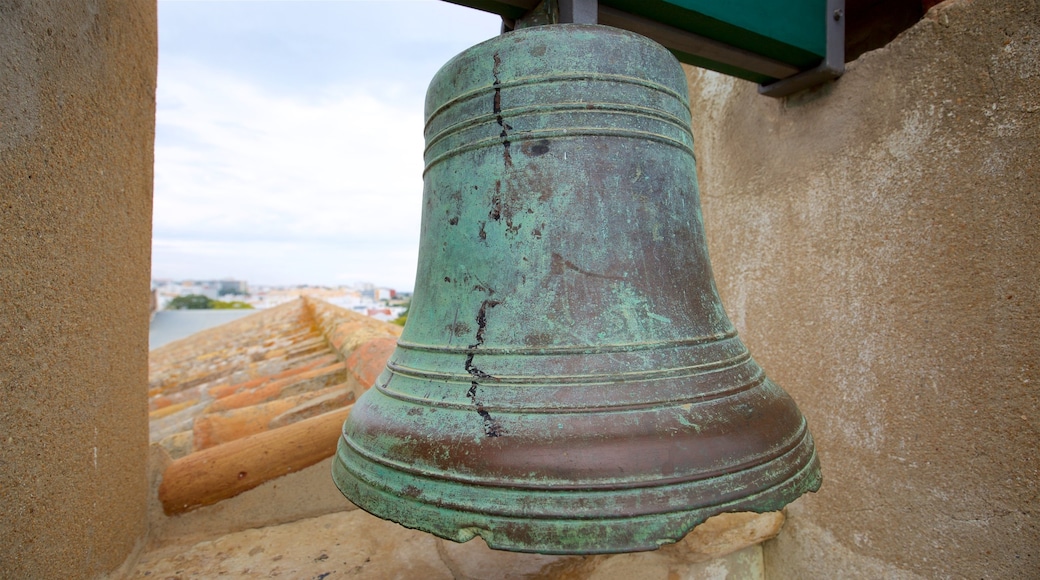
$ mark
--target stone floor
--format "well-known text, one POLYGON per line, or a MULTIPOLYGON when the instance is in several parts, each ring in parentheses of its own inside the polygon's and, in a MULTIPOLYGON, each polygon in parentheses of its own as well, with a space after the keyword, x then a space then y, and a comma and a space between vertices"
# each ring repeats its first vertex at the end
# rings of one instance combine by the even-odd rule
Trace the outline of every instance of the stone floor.
POLYGON ((590 557, 519 554, 490 550, 479 539, 463 544, 456 544, 373 517, 359 509, 328 514, 284 524, 240 531, 192 544, 166 546, 145 554, 131 577, 170 580, 227 577, 312 579, 317 580, 344 578, 450 580, 559 579, 622 580, 730 580, 763 578, 761 548, 756 544, 721 557, 700 561, 682 544, 653 552, 590 557))

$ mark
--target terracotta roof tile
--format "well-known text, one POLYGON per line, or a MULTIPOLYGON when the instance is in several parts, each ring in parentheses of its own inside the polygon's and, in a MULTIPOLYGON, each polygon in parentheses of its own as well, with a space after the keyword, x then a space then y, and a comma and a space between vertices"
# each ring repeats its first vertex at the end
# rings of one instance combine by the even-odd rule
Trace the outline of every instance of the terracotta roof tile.
POLYGON ((257 387, 269 382, 288 378, 305 372, 315 368, 335 363, 339 359, 337 354, 320 353, 306 360, 298 360, 298 365, 272 374, 254 378, 247 381, 233 384, 222 383, 208 388, 208 394, 215 399, 219 399, 241 391, 257 387))
POLYGON ((378 376, 383 370, 396 345, 396 337, 376 337, 362 344, 353 350, 346 360, 346 364, 351 376, 366 388, 371 387, 378 376))
POLYGON ((338 409, 351 405, 358 397, 358 388, 347 386, 334 386, 319 392, 315 397, 271 419, 268 425, 268 429, 274 429, 288 425, 338 409))
POLYGON ((315 399, 321 399, 326 402, 324 412, 345 406, 353 402, 357 396, 356 389, 349 387, 343 382, 323 389, 308 391, 254 405, 217 412, 210 412, 197 418, 194 423, 193 432, 193 449, 197 451, 274 428, 286 425, 309 416, 321 414, 317 412, 306 415, 293 416, 292 411, 299 410, 315 399), (328 406, 332 402, 340 403, 335 406, 328 406), (273 421, 280 418, 277 424, 273 421))
POLYGON ((285 396, 318 389, 341 382, 345 382, 347 378, 346 364, 342 362, 337 362, 333 364, 309 370, 284 379, 266 382, 260 386, 238 392, 216 400, 210 406, 207 411, 212 413, 245 407, 262 403, 285 396))

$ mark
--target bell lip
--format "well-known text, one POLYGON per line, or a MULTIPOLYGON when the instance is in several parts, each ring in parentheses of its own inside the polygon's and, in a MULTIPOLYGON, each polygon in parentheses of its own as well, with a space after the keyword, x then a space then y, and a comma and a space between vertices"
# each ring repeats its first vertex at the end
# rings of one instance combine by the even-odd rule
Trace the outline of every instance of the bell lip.
POLYGON ((637 485, 615 487, 548 486, 536 488, 508 486, 491 477, 475 482, 443 477, 443 473, 399 469, 360 452, 347 441, 348 423, 340 437, 332 467, 333 482, 350 501, 370 514, 456 542, 464 542, 479 534, 492 549, 549 554, 581 554, 618 553, 650 550, 678 541, 707 518, 720 513, 745 511, 762 512, 776 511, 807 492, 819 490, 822 480, 817 451, 803 416, 800 431, 792 437, 794 443, 780 453, 761 457, 724 473, 705 473, 703 477, 679 481, 647 479, 637 485))
POLYGON ((823 483, 818 454, 813 446, 808 461, 792 476, 756 493, 719 504, 658 514, 589 519, 522 519, 446 509, 411 498, 404 498, 376 488, 353 477, 342 461, 340 453, 336 454, 331 470, 335 486, 355 505, 373 516, 392 521, 407 528, 423 531, 453 542, 464 543, 479 535, 491 549, 514 552, 554 555, 583 555, 625 553, 651 551, 680 541, 696 527, 711 517, 723 513, 746 512, 765 513, 778 511, 807 493, 816 493, 823 483))

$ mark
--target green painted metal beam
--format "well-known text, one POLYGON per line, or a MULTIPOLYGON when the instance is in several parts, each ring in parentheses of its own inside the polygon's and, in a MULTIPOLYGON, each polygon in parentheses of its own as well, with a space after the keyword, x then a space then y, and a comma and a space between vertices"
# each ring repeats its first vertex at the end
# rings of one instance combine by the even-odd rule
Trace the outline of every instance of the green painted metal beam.
MULTIPOLYGON (((825 32, 822 18, 825 8, 825 0, 786 0, 782 3, 771 0, 728 0, 724 2, 704 0, 666 0, 660 4, 672 5, 722 24, 729 28, 731 35, 736 30, 733 44, 739 45, 744 41, 743 37, 753 34, 806 51, 821 59, 825 54, 825 32)), ((650 1, 648 5, 659 4, 650 1)))
MULTIPOLYGON (((788 0, 782 3, 769 0, 728 0, 724 3, 713 0, 599 0, 598 5, 599 23, 640 33, 664 45, 682 62, 766 85, 800 76, 799 82, 786 84, 800 86, 840 76, 844 61, 834 50, 843 48, 843 39, 834 39, 835 27, 829 16, 843 4, 830 0, 788 0)), ((539 5, 539 0, 445 0, 450 2, 502 15, 508 25, 539 5)), ((763 93, 779 97, 775 89, 765 85, 763 93)), ((844 32, 843 19, 837 31, 844 32)))
POLYGON ((729 0, 725 2, 712 2, 705 0, 677 0, 673 2, 654 0, 607 0, 599 4, 645 18, 737 48, 792 65, 802 70, 813 67, 823 56, 824 11, 823 0, 793 0, 777 7, 776 3, 763 0, 729 0), (800 5, 796 11, 784 13, 789 5, 815 4, 809 10, 800 5), (771 22, 779 14, 784 14, 783 23, 775 24, 771 22))

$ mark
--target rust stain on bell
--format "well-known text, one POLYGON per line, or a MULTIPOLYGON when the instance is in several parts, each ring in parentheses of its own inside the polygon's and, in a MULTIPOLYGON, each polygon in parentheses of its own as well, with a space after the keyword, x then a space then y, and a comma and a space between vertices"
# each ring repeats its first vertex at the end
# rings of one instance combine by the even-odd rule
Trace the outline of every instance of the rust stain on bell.
POLYGON ((702 226, 685 77, 679 63, 664 48, 641 36, 600 25, 551 25, 508 33, 463 52, 436 74, 427 95, 424 209, 416 287, 407 327, 377 384, 358 400, 345 426, 333 470, 337 485, 350 500, 375 515, 461 542, 480 534, 492 548, 548 553, 594 553, 645 550, 678 540, 708 516, 727 511, 774 511, 820 485, 819 465, 806 422, 790 397, 764 375, 740 340, 722 308, 711 273, 702 226))

